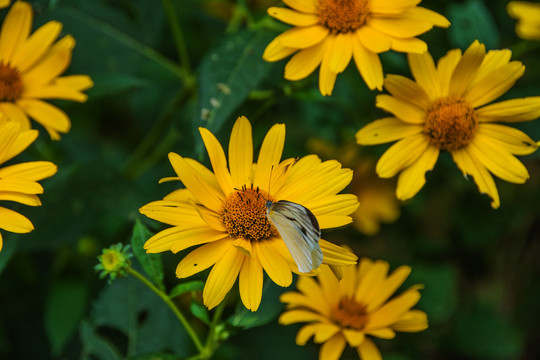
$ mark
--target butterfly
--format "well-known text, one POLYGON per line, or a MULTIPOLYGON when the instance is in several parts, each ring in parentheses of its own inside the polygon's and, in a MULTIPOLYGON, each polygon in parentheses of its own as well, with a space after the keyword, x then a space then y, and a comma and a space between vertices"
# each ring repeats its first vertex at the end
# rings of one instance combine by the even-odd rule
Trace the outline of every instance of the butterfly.
POLYGON ((287 248, 298 266, 299 272, 304 273, 308 273, 320 266, 323 260, 323 254, 319 245, 319 240, 321 236, 320 228, 317 219, 309 209, 299 204, 285 200, 280 200, 276 202, 266 201, 267 217, 273 224, 284 241, 287 248))

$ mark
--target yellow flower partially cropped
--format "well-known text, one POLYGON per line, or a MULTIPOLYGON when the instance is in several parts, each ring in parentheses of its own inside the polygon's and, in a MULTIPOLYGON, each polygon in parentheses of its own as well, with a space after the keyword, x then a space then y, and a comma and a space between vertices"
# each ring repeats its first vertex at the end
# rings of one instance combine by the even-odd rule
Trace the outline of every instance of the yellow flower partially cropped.
MULTIPOLYGON (((292 283, 292 272, 298 273, 298 268, 276 228, 270 223, 266 215, 266 201, 288 200, 305 206, 315 215, 321 229, 339 227, 351 222, 350 214, 358 207, 357 197, 349 194, 337 194, 352 180, 352 171, 341 167, 338 161, 321 161, 316 155, 309 155, 298 160, 290 159, 280 161, 285 141, 285 125, 277 124, 272 127, 264 139, 257 162, 253 162, 252 128, 246 117, 239 117, 233 128, 229 142, 228 161, 220 144, 211 132, 204 128, 199 129, 210 158, 213 172, 195 160, 170 153, 169 158, 178 177, 162 180, 180 180, 186 188, 175 191, 160 201, 154 201, 142 207, 139 211, 149 217, 173 226, 149 238, 144 247, 149 254, 170 251, 175 253, 194 246, 202 245, 187 255, 178 265, 176 273, 179 278, 185 278, 213 266, 205 285, 203 293, 204 304, 209 308, 217 306, 224 298, 238 278, 241 299, 246 307, 254 312, 258 309, 262 297, 263 269, 275 284, 286 287, 292 283)), ((319 243, 323 254, 323 263, 334 266, 334 270, 339 273, 342 267, 356 263, 357 257, 346 249, 321 239, 319 243)))
POLYGON ((511 123, 536 119, 540 116, 540 97, 521 98, 491 103, 510 89, 517 80, 523 75, 525 68, 520 61, 510 61, 512 51, 505 49, 486 52, 483 44, 476 41, 463 53, 458 49, 451 50, 435 64, 430 54, 408 54, 409 64, 416 82, 400 75, 388 75, 383 86, 390 94, 377 95, 376 106, 394 115, 374 121, 361 129, 356 135, 358 144, 369 145, 398 141, 379 158, 376 168, 379 177, 388 178, 399 174, 396 195, 401 200, 411 199, 425 184, 425 173, 433 168, 441 151, 448 151, 463 174, 472 176, 480 192, 488 194, 492 198, 491 206, 497 209, 501 203, 492 174, 508 182, 522 184, 529 178, 528 169, 513 155, 527 155, 535 151, 539 145, 522 131, 496 122, 511 123))
POLYGON ((410 266, 401 266, 388 275, 389 263, 382 261, 374 261, 363 257, 358 266, 345 268, 342 281, 337 281, 332 275, 330 269, 323 268, 317 278, 301 277, 297 283, 298 292, 288 292, 280 296, 280 300, 287 304, 286 311, 279 317, 279 322, 285 325, 304 322, 308 323, 299 330, 296 339, 297 345, 304 346, 313 335, 315 343, 322 343, 319 360, 339 360, 346 344, 356 349, 361 360, 382 360, 380 352, 370 337, 389 339, 395 338, 395 331, 414 332, 425 330, 428 326, 427 316, 424 312, 412 309, 420 299, 419 285, 413 286, 394 298, 389 299, 403 283, 410 273, 410 266))
POLYGON ((3 22, 0 34, 0 111, 5 115, 4 119, 20 122, 23 130, 31 129, 30 118, 41 124, 47 131, 52 139, 60 139, 60 133, 67 133, 70 129, 71 124, 68 116, 62 110, 42 100, 49 99, 58 99, 85 102, 88 96, 81 92, 89 88, 93 85, 91 78, 85 75, 75 75, 60 77, 70 64, 72 50, 75 45, 75 41, 71 35, 67 35, 55 43, 62 29, 62 25, 55 21, 50 21, 31 34, 32 20, 32 8, 28 3, 21 1, 16 1, 11 8, 3 22))
POLYGON ((263 57, 266 61, 278 61, 292 54, 296 53, 285 66, 285 78, 289 80, 298 80, 308 77, 320 64, 319 81, 319 88, 322 95, 331 95, 338 74, 344 71, 352 58, 369 89, 382 89, 383 81, 383 70, 378 54, 391 50, 408 53, 422 53, 428 50, 426 43, 415 37, 430 30, 434 26, 447 27, 451 24, 442 15, 417 5, 422 0, 393 1, 381 0, 283 0, 291 8, 270 7, 268 13, 275 18, 294 26, 275 38, 266 48, 263 57))
POLYGON ((527 2, 521 1, 510 1, 507 6, 508 14, 513 18, 518 20, 516 27, 516 32, 519 37, 529 40, 540 40, 540 3, 527 2))
MULTIPOLYGON (((26 205, 33 206, 40 206, 41 203, 37 195, 43 193, 43 188, 37 181, 50 177, 55 174, 57 170, 56 164, 46 161, 35 161, 10 165, 0 168, 0 200, 16 202, 26 205)), ((22 152, 38 137, 38 130, 32 130, 20 131, 20 124, 11 121, 0 123, 0 165, 11 159, 22 152)), ((31 222, 24 216, 10 209, 0 206, 0 229, 16 233, 26 233, 32 231, 34 228, 31 222)), ((3 243, 1 233, 0 235, 0 251, 3 243)))

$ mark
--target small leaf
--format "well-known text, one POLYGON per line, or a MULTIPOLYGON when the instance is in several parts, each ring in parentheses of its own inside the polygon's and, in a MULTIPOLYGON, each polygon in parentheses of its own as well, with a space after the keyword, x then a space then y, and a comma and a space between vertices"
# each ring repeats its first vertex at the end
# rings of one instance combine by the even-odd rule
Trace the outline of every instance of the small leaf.
MULTIPOLYGON (((262 59, 262 54, 266 46, 270 41, 273 35, 263 31, 242 31, 222 40, 217 48, 209 52, 202 62, 199 71, 199 104, 195 125, 206 127, 213 132, 217 132, 234 111, 246 98, 251 90, 255 89, 273 65, 262 59)), ((234 119, 241 114, 235 114, 234 119)))
POLYGON ((131 244, 135 255, 145 272, 158 287, 163 291, 164 289, 163 278, 164 278, 162 261, 160 254, 147 254, 143 247, 144 243, 153 235, 142 223, 139 219, 137 219, 134 226, 131 244))
POLYGON ((202 291, 204 287, 204 282, 199 280, 195 280, 177 285, 172 289, 169 295, 170 298, 173 298, 191 291, 202 291))
POLYGON ((86 308, 88 291, 86 287, 82 282, 68 281, 61 281, 53 285, 46 299, 44 321, 51 346, 53 354, 57 356, 61 353, 62 349, 74 334, 86 308))
POLYGON ((194 301, 192 301, 190 305, 190 310, 193 315, 203 322, 209 325, 210 321, 208 309, 202 304, 194 301))

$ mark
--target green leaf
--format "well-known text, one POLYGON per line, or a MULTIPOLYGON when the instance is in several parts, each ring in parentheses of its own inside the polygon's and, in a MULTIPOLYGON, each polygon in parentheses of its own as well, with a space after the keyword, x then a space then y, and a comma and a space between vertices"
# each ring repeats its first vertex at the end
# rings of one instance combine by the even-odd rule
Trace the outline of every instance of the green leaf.
POLYGON ((121 360, 122 357, 110 343, 106 340, 97 335, 97 334, 92 327, 87 321, 83 321, 80 327, 80 340, 84 345, 81 357, 82 360, 88 360, 97 358, 101 360, 121 360))
POLYGON ((204 282, 199 280, 194 280, 196 281, 191 281, 184 283, 179 284, 174 287, 170 292, 169 297, 172 298, 176 297, 191 291, 202 291, 204 287, 204 282))
POLYGON ((210 322, 209 313, 207 308, 202 304, 198 302, 194 301, 193 300, 190 304, 190 309, 192 314, 200 320, 207 324, 211 323, 210 322))
POLYGON ((228 118, 235 118, 243 114, 233 114, 234 110, 245 100, 251 90, 255 89, 271 68, 272 64, 263 60, 262 56, 264 49, 270 41, 273 35, 263 31, 244 31, 232 35, 220 41, 218 47, 208 53, 202 62, 199 71, 199 104, 195 125, 206 127, 213 132, 217 132, 228 118))
POLYGON ((73 335, 84 313, 87 303, 88 291, 86 286, 81 282, 63 280, 54 284, 46 297, 44 320, 48 338, 51 345, 52 353, 57 356, 59 355, 66 344, 73 335))
POLYGON ((483 2, 476 0, 470 0, 464 3, 453 3, 449 5, 448 17, 452 25, 448 30, 451 43, 455 46, 465 49, 476 39, 485 44, 488 49, 499 48, 500 40, 500 34, 493 18, 489 10, 483 2))
POLYGON ((135 255, 147 275, 148 275, 155 285, 163 291, 165 288, 163 281, 164 275, 162 262, 160 254, 147 254, 143 247, 144 243, 153 235, 142 223, 139 219, 137 219, 134 226, 131 241, 132 248, 135 255))

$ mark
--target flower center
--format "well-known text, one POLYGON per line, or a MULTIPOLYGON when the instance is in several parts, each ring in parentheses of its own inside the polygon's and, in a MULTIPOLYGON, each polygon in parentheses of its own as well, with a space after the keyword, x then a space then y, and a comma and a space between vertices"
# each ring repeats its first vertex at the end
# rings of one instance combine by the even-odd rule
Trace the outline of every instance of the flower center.
POLYGON ((320 23, 335 33, 345 33, 356 30, 365 24, 371 18, 371 14, 369 10, 368 1, 364 0, 318 0, 319 18, 320 23))
POLYGON ((347 298, 342 298, 338 304, 333 310, 331 314, 331 319, 336 323, 345 328, 348 328, 356 330, 362 330, 368 322, 369 317, 366 306, 358 303, 353 299, 346 297, 347 298))
POLYGON ((274 201, 267 192, 258 189, 248 188, 244 186, 241 190, 238 190, 227 197, 224 208, 221 214, 221 219, 227 230, 230 235, 237 238, 243 238, 257 241, 279 236, 275 227, 271 224, 266 215, 267 210, 266 205, 267 200, 274 201))
POLYGON ((476 113, 472 107, 463 99, 458 97, 448 97, 438 99, 427 113, 424 129, 424 133, 430 138, 430 142, 442 150, 452 151, 460 148, 470 143, 475 133, 478 124, 476 113))
POLYGON ((10 66, 0 62, 0 102, 12 102, 20 97, 23 91, 23 83, 20 74, 18 70, 10 66))
POLYGON ((123 261, 121 261, 118 253, 114 251, 110 251, 105 253, 102 255, 102 263, 105 270, 110 271, 116 270, 119 266, 119 264, 123 261))

